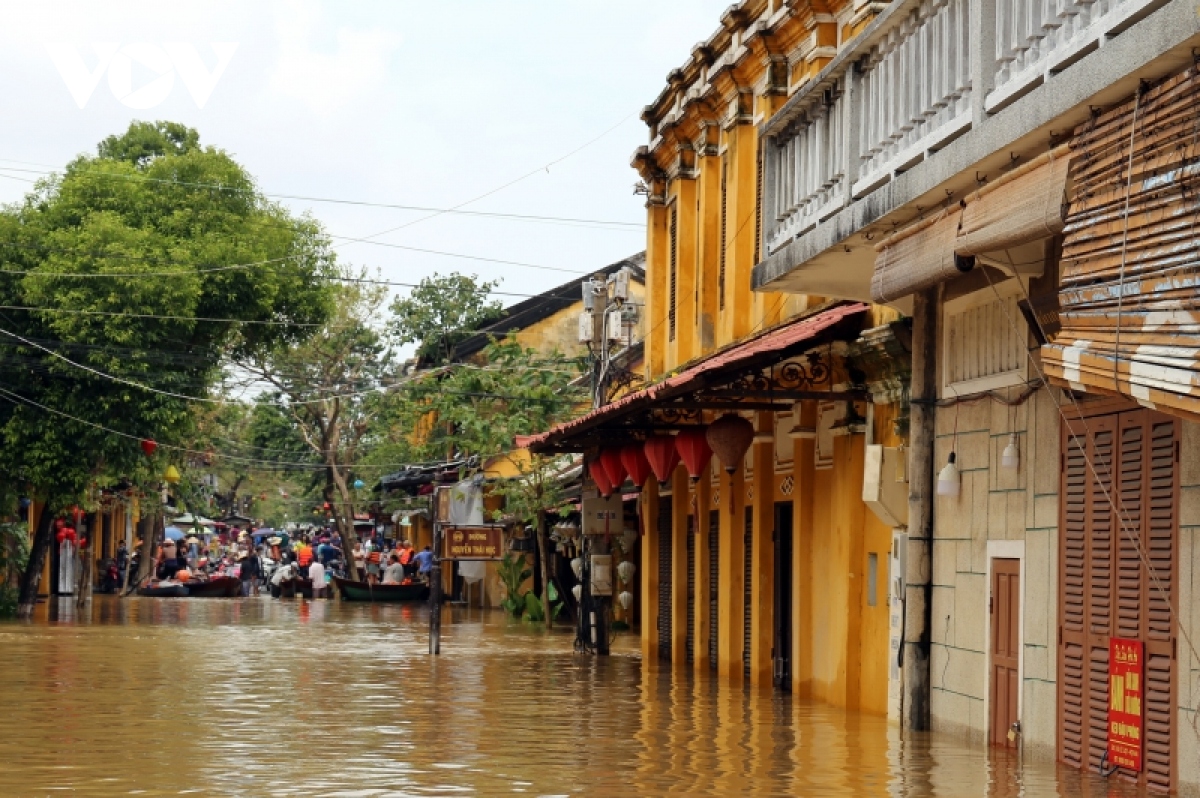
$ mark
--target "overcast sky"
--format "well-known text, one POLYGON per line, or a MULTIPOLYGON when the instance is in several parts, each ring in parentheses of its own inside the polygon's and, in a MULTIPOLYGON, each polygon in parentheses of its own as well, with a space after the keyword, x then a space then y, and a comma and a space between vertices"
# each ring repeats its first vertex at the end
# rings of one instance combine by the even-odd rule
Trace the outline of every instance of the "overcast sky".
MULTIPOLYGON (((587 144, 570 157, 466 207, 472 210, 564 217, 637 224, 603 229, 444 214, 379 237, 377 241, 553 267, 567 272, 495 265, 358 243, 338 245, 342 258, 380 270, 386 279, 411 282, 440 270, 504 279, 499 290, 534 294, 644 248, 644 199, 631 193, 638 176, 628 165, 631 152, 647 138, 639 113, 662 89, 667 71, 683 63, 695 43, 711 35, 730 0, 427 0, 423 2, 31 2, 0 1, 0 115, 4 120, 0 161, 0 201, 19 200, 36 174, 12 169, 56 169, 135 119, 169 119, 196 127, 203 143, 226 149, 271 193, 433 207, 452 207, 502 186, 587 144)), ((427 214, 289 199, 292 208, 313 213, 336 236, 363 237, 403 225, 427 214)))

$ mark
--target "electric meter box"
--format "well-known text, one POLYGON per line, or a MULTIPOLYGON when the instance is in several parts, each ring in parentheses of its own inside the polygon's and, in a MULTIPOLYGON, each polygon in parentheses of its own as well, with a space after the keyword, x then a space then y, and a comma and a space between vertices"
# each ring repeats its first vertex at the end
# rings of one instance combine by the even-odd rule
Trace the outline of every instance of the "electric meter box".
POLYGON ((907 525, 908 515, 908 484, 905 478, 906 470, 902 461, 905 452, 898 448, 873 444, 866 447, 864 465, 863 501, 881 521, 891 527, 902 527, 907 525))
POLYGON ((593 596, 611 596, 613 591, 613 575, 612 554, 596 554, 591 556, 591 586, 590 591, 593 596))
POLYGON ((592 339, 592 317, 590 312, 585 311, 580 313, 578 320, 578 329, 577 338, 578 342, 583 344, 590 343, 592 339))
POLYGON ((599 497, 589 498, 585 496, 582 501, 583 535, 618 535, 622 533, 624 527, 623 518, 623 505, 620 493, 614 493, 610 498, 599 497))

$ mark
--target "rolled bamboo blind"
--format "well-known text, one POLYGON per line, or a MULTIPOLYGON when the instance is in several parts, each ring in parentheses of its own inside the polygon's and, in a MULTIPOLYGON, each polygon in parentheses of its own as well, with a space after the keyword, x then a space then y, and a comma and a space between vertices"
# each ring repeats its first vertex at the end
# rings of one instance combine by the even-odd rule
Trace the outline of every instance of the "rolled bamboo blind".
POLYGON ((1133 397, 1145 404, 1200 414, 1200 241, 1196 238, 1200 197, 1200 71, 1195 67, 1140 91, 1138 95, 1077 128, 1072 143, 1073 197, 1064 231, 1060 295, 1062 329, 1042 351, 1047 376, 1061 385, 1133 397))
POLYGON ((932 286, 963 273, 954 255, 954 244, 957 237, 961 213, 960 207, 956 205, 936 215, 910 226, 890 237, 878 246, 871 288, 872 299, 877 302, 887 303, 932 286))

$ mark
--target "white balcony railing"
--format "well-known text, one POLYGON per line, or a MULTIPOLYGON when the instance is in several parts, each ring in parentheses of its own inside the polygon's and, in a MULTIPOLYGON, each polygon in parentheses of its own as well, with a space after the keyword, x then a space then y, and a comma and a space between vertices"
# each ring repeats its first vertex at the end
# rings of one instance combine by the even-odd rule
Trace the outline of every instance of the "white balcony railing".
POLYGON ((986 97, 985 108, 991 112, 1104 43, 1107 39, 1163 4, 1164 0, 996 0, 996 56, 994 88, 986 97))
POLYGON ((772 170, 777 180, 777 187, 772 198, 772 206, 768 208, 767 252, 771 252, 780 244, 811 229, 815 224, 843 207, 845 202, 846 153, 842 99, 831 93, 781 135, 769 152, 766 168, 772 170))
POLYGON ((924 0, 869 53, 861 79, 860 102, 859 170, 852 192, 858 197, 886 181, 894 174, 908 168, 971 125, 971 80, 970 60, 969 0, 924 0))

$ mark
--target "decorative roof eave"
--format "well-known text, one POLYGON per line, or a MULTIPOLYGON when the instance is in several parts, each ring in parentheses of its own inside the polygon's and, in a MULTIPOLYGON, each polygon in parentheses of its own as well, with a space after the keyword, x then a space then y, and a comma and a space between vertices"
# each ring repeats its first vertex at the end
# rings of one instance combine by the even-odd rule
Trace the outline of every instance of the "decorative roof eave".
POLYGON ((805 389, 803 380, 794 391, 772 387, 756 391, 757 378, 743 379, 754 372, 770 367, 826 341, 836 340, 847 335, 843 324, 869 309, 865 303, 836 302, 800 319, 795 320, 713 353, 657 384, 632 393, 576 419, 559 425, 545 433, 520 440, 518 444, 535 452, 580 451, 602 441, 613 441, 614 424, 620 426, 622 434, 679 426, 678 421, 697 420, 702 409, 749 410, 785 410, 791 407, 790 403, 802 398, 862 399, 866 392, 853 390, 816 392, 805 389), (746 383, 730 390, 739 381, 746 383))

